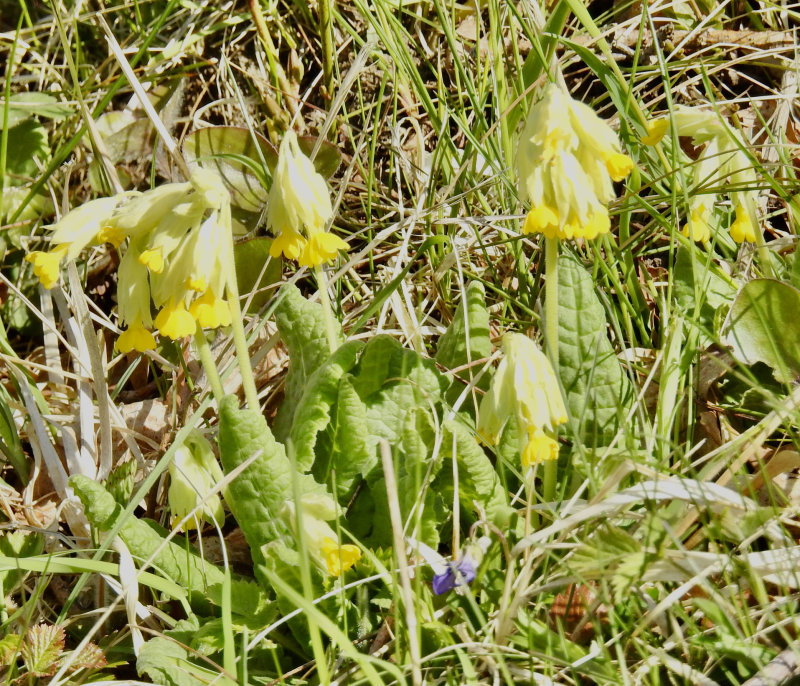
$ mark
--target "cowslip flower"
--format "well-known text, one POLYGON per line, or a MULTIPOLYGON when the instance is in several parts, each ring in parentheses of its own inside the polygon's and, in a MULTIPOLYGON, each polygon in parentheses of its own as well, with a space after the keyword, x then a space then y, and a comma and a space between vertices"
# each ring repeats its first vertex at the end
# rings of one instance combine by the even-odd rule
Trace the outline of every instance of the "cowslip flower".
MULTIPOLYGON (((727 185, 726 191, 732 202, 734 218, 729 227, 730 236, 737 243, 756 241, 758 228, 757 207, 757 175, 748 157, 743 151, 744 144, 740 136, 723 121, 716 112, 692 107, 678 106, 673 115, 676 135, 690 137, 694 146, 702 147, 691 174, 693 189, 690 200, 689 219, 681 229, 684 235, 698 242, 708 242, 712 235, 713 220, 711 211, 714 201, 699 192, 701 188, 719 189, 727 185)), ((669 128, 666 116, 649 122, 647 130, 661 133, 652 137, 646 136, 641 139, 644 144, 653 144, 659 141, 669 128)))
MULTIPOLYGON (((350 544, 340 544, 336 533, 327 522, 336 517, 335 503, 329 496, 316 494, 304 494, 301 499, 301 515, 302 537, 311 557, 318 566, 332 576, 337 577, 354 565, 361 557, 360 547, 350 544)), ((300 536, 297 526, 296 506, 294 501, 286 500, 282 514, 295 536, 300 536)))
POLYGON ((531 203, 523 227, 523 233, 540 233, 549 238, 594 238, 609 231, 610 223, 607 205, 614 198, 613 181, 622 181, 633 169, 633 161, 622 152, 616 134, 590 107, 573 99, 557 85, 549 84, 545 88, 541 98, 530 110, 523 132, 517 156, 519 190, 522 201, 531 203))
POLYGON ((340 250, 347 250, 349 246, 344 240, 324 229, 333 214, 328 188, 324 178, 315 169, 312 162, 300 149, 295 132, 291 131, 286 132, 280 146, 278 160, 274 173, 268 201, 267 226, 276 234, 269 251, 272 257, 278 257, 282 254, 288 258, 297 260, 301 266, 315 267, 335 259, 340 250))
POLYGON ((520 443, 519 447, 523 466, 557 458, 559 444, 545 432, 553 432, 557 426, 567 421, 566 410, 559 385, 549 361, 532 340, 523 334, 508 333, 503 336, 502 345, 504 355, 495 373, 489 389, 481 401, 477 428, 478 436, 488 444, 497 444, 504 427, 511 416, 516 417, 520 443))
POLYGON ((34 272, 44 288, 52 289, 58 281, 61 263, 65 260, 74 260, 89 244, 110 242, 118 246, 121 241, 119 234, 109 230, 109 220, 115 208, 122 200, 124 196, 115 196, 110 198, 101 198, 87 202, 71 211, 51 227, 52 233, 50 242, 53 247, 48 251, 34 251, 25 256, 25 260, 33 264, 34 272))
POLYGON ((198 431, 193 430, 174 454, 173 459, 169 466, 170 484, 168 491, 168 501, 173 522, 178 522, 188 514, 194 514, 184 525, 187 530, 198 528, 203 521, 220 525, 224 522, 224 511, 221 500, 218 494, 209 495, 213 488, 223 480, 223 474, 209 442, 198 431))

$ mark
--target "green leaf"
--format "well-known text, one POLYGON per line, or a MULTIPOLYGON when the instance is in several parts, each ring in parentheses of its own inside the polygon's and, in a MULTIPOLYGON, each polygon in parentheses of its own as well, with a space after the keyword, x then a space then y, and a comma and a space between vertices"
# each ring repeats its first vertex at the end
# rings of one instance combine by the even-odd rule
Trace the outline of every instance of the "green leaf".
POLYGON ((272 238, 260 237, 234 244, 234 254, 238 291, 243 297, 248 296, 249 303, 246 313, 258 313, 274 295, 274 291, 281 279, 281 260, 271 258, 269 254, 272 238))
POLYGON ((463 507, 471 511, 478 505, 485 513, 487 520, 504 530, 515 510, 508 505, 508 495, 493 465, 469 429, 457 419, 447 423, 443 445, 445 449, 452 445, 455 437, 454 446, 459 468, 459 498, 463 507))
MULTIPOLYGON (((172 541, 166 542, 157 524, 131 516, 126 517, 119 530, 119 535, 135 559, 142 560, 151 559, 152 568, 186 589, 192 596, 193 602, 201 604, 207 600, 220 607, 224 601, 223 588, 226 574, 224 570, 206 561, 192 549, 172 541)), ((122 515, 122 509, 115 501, 113 497, 102 485, 83 475, 74 475, 69 482, 81 501, 87 518, 92 525, 103 532, 112 529, 122 515)), ((269 602, 265 593, 254 583, 246 579, 234 578, 231 582, 231 608, 234 614, 246 616, 259 615, 267 610, 269 602)))
POLYGON ((318 433, 331 422, 330 412, 339 395, 339 380, 355 366, 358 354, 364 346, 361 341, 352 341, 343 345, 328 358, 326 362, 309 376, 303 393, 296 407, 290 435, 291 444, 294 452, 297 469, 302 472, 310 470, 314 461, 314 449, 318 433))
POLYGON ((675 300, 686 319, 697 323, 703 331, 714 333, 717 313, 721 308, 728 308, 736 293, 736 287, 731 281, 713 262, 708 263, 704 256, 698 253, 693 262, 689 249, 679 245, 672 275, 674 284, 673 293, 675 300))
POLYGON ((18 186, 37 177, 39 169, 36 159, 46 163, 51 155, 46 132, 43 126, 31 119, 19 123, 8 131, 5 177, 6 185, 18 186))
MULTIPOLYGON (((23 121, 30 119, 35 116, 39 116, 55 120, 61 120, 73 113, 73 108, 60 103, 56 97, 45 93, 37 92, 23 92, 10 95, 8 111, 8 127, 11 128, 23 121)), ((0 100, 0 131, 3 127, 3 111, 4 103, 0 100)))
POLYGON ((634 398, 630 382, 617 359, 606 332, 607 328, 604 310, 594 290, 594 282, 579 262, 570 255, 562 253, 558 262, 559 285, 558 319, 559 331, 559 368, 562 384, 566 393, 570 417, 578 422, 584 441, 589 444, 602 444, 612 438, 632 405, 634 398))
MULTIPOLYGON (((453 319, 446 331, 439 340, 435 361, 447 369, 452 369, 465 366, 491 355, 492 347, 489 332, 489 315, 486 308, 484 286, 478 282, 473 282, 468 285, 463 299, 457 308, 453 319)), ((464 384, 472 382, 476 373, 481 368, 470 366, 458 372, 458 378, 454 380, 448 393, 448 400, 453 404, 462 391, 464 384)), ((484 374, 476 385, 483 390, 487 390, 490 379, 489 374, 484 374)))
POLYGON ((800 372, 800 320, 797 315, 800 310, 800 290, 786 283, 770 279, 756 279, 745 284, 735 298, 726 323, 726 343, 732 347, 734 356, 745 364, 752 364, 759 361, 766 363, 773 371, 775 378, 781 383, 791 383, 800 372))
POLYGON ((51 676, 55 673, 57 661, 65 647, 65 633, 63 628, 52 625, 40 624, 28 629, 20 649, 20 655, 25 665, 28 677, 42 677, 51 676))
POLYGON ((229 485, 226 500, 250 547, 256 569, 263 563, 261 548, 285 530, 279 515, 285 501, 292 494, 292 469, 283 445, 275 440, 263 416, 255 410, 239 409, 236 396, 226 396, 220 404, 218 441, 223 469, 228 474, 250 459, 255 458, 229 485))
POLYGON ((156 637, 145 642, 139 653, 136 664, 139 675, 147 675, 153 683, 160 684, 164 686, 207 686, 210 682, 222 683, 219 673, 212 671, 190 661, 190 652, 184 645, 168 638, 156 637))
MULTIPOLYGON (((273 428, 276 436, 281 440, 285 440, 290 434, 296 408, 305 389, 306 382, 317 369, 328 359, 330 352, 322 306, 307 300, 294 285, 286 284, 281 288, 275 314, 278 330, 288 349, 290 361, 284 392, 285 398, 278 411, 273 428)), ((337 347, 343 343, 344 339, 340 326, 336 333, 337 347)))
POLYGON ((327 483, 330 477, 331 470, 335 470, 337 498, 343 506, 349 502, 352 490, 359 476, 367 475, 377 462, 374 446, 375 440, 367 434, 364 429, 367 424, 366 407, 353 387, 350 375, 344 375, 339 381, 336 401, 331 413, 331 419, 324 431, 319 434, 315 450, 316 456, 313 473, 318 482, 327 483))

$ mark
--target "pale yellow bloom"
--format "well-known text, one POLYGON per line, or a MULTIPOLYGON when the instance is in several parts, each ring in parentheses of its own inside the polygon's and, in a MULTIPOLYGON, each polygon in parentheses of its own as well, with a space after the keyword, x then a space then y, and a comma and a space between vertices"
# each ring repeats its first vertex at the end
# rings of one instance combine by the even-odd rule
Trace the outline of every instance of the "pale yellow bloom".
POLYGON ((545 88, 541 98, 530 110, 521 139, 517 159, 520 199, 530 203, 530 210, 523 227, 524 233, 541 233, 547 237, 591 239, 610 230, 607 205, 614 197, 613 181, 620 181, 628 175, 633 167, 633 161, 622 152, 616 135, 604 120, 600 119, 590 107, 573 99, 556 85, 550 84, 545 88))
POLYGON ((490 444, 497 444, 503 429, 511 416, 516 417, 520 442, 520 453, 524 463, 556 457, 558 448, 557 443, 543 432, 554 431, 557 426, 567 421, 566 410, 559 385, 548 359, 527 336, 515 333, 508 333, 503 336, 502 345, 504 355, 495 373, 489 389, 480 403, 477 431, 480 438, 490 444))
POLYGON ((224 510, 219 494, 209 495, 213 488, 223 480, 223 474, 209 443, 198 431, 193 430, 185 440, 183 445, 176 450, 172 461, 169 466, 170 484, 167 496, 173 523, 178 522, 190 513, 195 514, 183 525, 187 530, 197 528, 200 522, 205 521, 221 525, 224 521, 224 510))
POLYGON ((160 334, 167 336, 174 340, 180 339, 195 333, 196 329, 196 325, 195 320, 192 316, 186 309, 183 300, 179 301, 170 301, 158 314, 155 319, 155 325, 160 334))
POLYGON ((118 314, 122 324, 129 328, 121 335, 117 342, 117 349, 124 353, 133 350, 142 351, 155 348, 155 340, 149 330, 153 324, 150 307, 151 301, 147 267, 140 262, 138 251, 131 245, 122 257, 118 270, 118 287, 117 292, 118 314))
POLYGON ((317 172, 311 161, 300 149, 295 133, 291 130, 286 132, 280 147, 278 160, 274 173, 268 201, 267 225, 276 236, 269 252, 274 258, 281 254, 291 259, 298 259, 302 266, 315 266, 334 260, 339 250, 345 250, 349 247, 343 240, 324 231, 332 215, 332 209, 329 192, 325 179, 317 172))
MULTIPOLYGON (((320 568, 337 577, 354 565, 361 557, 360 547, 350 544, 339 544, 336 533, 326 521, 336 517, 335 503, 329 496, 315 494, 306 494, 301 498, 302 512, 301 516, 302 536, 303 540, 311 557, 320 568)), ((298 538, 296 510, 294 501, 286 500, 282 514, 290 528, 298 538)))
POLYGON ((730 227, 730 234, 734 241, 738 243, 747 242, 756 242, 756 229, 748 211, 740 202, 735 209, 735 218, 730 227))
POLYGON ((687 237, 697 242, 707 243, 711 237, 711 229, 708 223, 709 213, 704 204, 701 203, 692 210, 690 219, 682 228, 682 234, 687 237))
POLYGON ((666 134, 669 128, 669 122, 667 118, 660 118, 649 121, 646 125, 647 134, 640 139, 642 143, 649 146, 653 146, 660 142, 666 134))
POLYGON ((29 253, 25 256, 25 260, 33 264, 34 273, 42 285, 46 289, 51 289, 57 284, 60 270, 60 264, 67 252, 70 244, 65 244, 55 248, 49 252, 45 251, 36 251, 29 253))
POLYGON ((116 349, 123 353, 127 353, 135 350, 139 352, 155 349, 156 345, 155 339, 151 331, 144 327, 141 322, 137 322, 130 325, 118 338, 116 342, 116 349))
POLYGON ((201 297, 194 300, 190 305, 189 312, 194 319, 204 328, 217 328, 221 326, 229 326, 231 323, 231 313, 229 305, 225 300, 217 298, 209 288, 201 297))

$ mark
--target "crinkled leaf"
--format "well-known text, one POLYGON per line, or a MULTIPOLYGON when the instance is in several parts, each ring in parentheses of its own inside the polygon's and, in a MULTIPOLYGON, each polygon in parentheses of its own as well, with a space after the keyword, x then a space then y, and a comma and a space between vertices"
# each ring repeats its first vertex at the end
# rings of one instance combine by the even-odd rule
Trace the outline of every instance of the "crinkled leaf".
POLYGON ((567 396, 570 417, 577 421, 583 440, 589 444, 603 444, 613 437, 634 401, 634 396, 629 379, 624 372, 608 338, 605 312, 594 290, 595 284, 581 264, 570 255, 562 254, 558 262, 559 285, 558 319, 559 331, 559 360, 561 381, 567 396))
POLYGON ((365 346, 359 341, 353 341, 344 344, 336 351, 317 369, 308 377, 304 390, 295 410, 290 436, 291 444, 294 451, 297 469, 302 472, 308 472, 314 462, 314 449, 318 433, 331 423, 330 412, 339 394, 339 382, 343 375, 352 369, 356 363, 358 353, 365 346))
POLYGON ((67 673, 71 673, 82 669, 91 670, 99 669, 107 665, 107 660, 103 651, 100 647, 89 641, 77 654, 73 651, 68 654, 64 655, 60 663, 68 663, 67 673))
POLYGON ((459 498, 463 506, 471 511, 477 506, 484 511, 488 520, 502 529, 506 527, 514 511, 508 504, 508 495, 493 465, 469 429, 461 422, 454 420, 446 425, 443 449, 449 452, 454 446, 459 470, 459 498), (453 437, 456 443, 453 447, 453 437))
MULTIPOLYGON (((188 590, 194 603, 209 601, 219 607, 224 600, 222 590, 225 577, 224 570, 206 561, 192 549, 172 541, 165 543, 163 534, 155 523, 140 519, 132 514, 125 518, 119 530, 119 535, 128 548, 135 560, 152 560, 153 571, 160 573, 188 590)), ((76 475, 70 478, 70 484, 81 501, 87 518, 92 525, 102 531, 108 531, 114 527, 122 515, 122 509, 107 490, 102 485, 83 475, 76 475)), ((255 582, 234 577, 231 581, 231 608, 233 613, 246 616, 258 615, 266 611, 269 601, 263 590, 255 582)))
MULTIPOLYGON (((492 349, 489 333, 489 316, 486 308, 484 286, 479 282, 472 282, 467 287, 463 300, 457 307, 451 324, 439 340, 436 357, 436 362, 448 369, 466 366, 491 355, 492 349)), ((471 366, 459 371, 448 394, 448 398, 452 403, 457 399, 463 389, 464 383, 471 382, 481 366, 471 366)), ((485 373, 477 383, 477 387, 486 390, 490 380, 490 376, 485 373)))
POLYGON ((322 483, 329 483, 331 470, 335 470, 337 497, 341 505, 346 505, 349 501, 352 490, 359 476, 367 474, 376 463, 374 445, 375 441, 364 431, 367 424, 366 415, 366 407, 354 389, 349 375, 345 374, 339 381, 336 400, 331 412, 331 418, 324 431, 319 434, 315 450, 316 457, 313 470, 316 480, 322 483))
MULTIPOLYGON (((285 440, 290 434, 296 408, 304 391, 307 380, 327 359, 330 353, 323 310, 321 304, 309 302, 294 285, 286 284, 281 288, 275 312, 276 323, 280 334, 288 349, 290 362, 284 390, 285 398, 278 411, 273 428, 278 440, 285 440)), ((336 327, 337 348, 344 340, 340 327, 336 327)))
POLYGON ((146 675, 153 683, 165 686, 205 686, 215 680, 219 680, 219 674, 190 661, 190 651, 180 643, 168 638, 156 637, 145 642, 139 653, 136 664, 140 676, 146 675))
POLYGON ((63 651, 65 643, 65 633, 63 628, 54 625, 40 624, 29 628, 20 649, 20 654, 27 670, 28 676, 35 677, 52 676, 55 672, 57 661, 63 651))
POLYGON ((789 284, 770 279, 756 279, 745 284, 737 295, 729 313, 726 325, 726 343, 731 346, 735 357, 746 364, 753 364, 759 361, 766 363, 772 370, 776 380, 790 384, 800 372, 800 320, 797 315, 800 310, 800 290, 789 284))

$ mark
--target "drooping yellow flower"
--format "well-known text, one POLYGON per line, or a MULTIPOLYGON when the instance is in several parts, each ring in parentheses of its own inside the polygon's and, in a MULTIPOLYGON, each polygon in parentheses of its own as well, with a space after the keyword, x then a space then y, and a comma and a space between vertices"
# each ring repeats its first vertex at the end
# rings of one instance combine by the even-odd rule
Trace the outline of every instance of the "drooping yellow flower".
POLYGON ((126 353, 135 350, 139 352, 155 349, 156 345, 155 339, 151 331, 144 327, 141 322, 136 322, 128 326, 128 327, 118 338, 116 342, 116 347, 119 352, 126 353))
POLYGON ((55 248, 50 251, 36 251, 29 253, 25 256, 25 260, 33 264, 34 273, 42 285, 46 289, 51 289, 57 284, 60 270, 60 264, 68 250, 70 244, 65 244, 55 248))
POLYGON ((696 162, 692 167, 689 211, 693 228, 689 229, 689 221, 682 229, 683 234, 700 242, 710 241, 715 223, 709 210, 717 202, 711 196, 729 195, 733 206, 735 217, 729 228, 730 234, 735 242, 756 242, 758 227, 757 210, 757 177, 750 159, 744 151, 744 144, 739 134, 729 127, 715 111, 679 106, 673 115, 675 129, 678 135, 690 137, 694 146, 702 148, 696 162))
POLYGON ((77 207, 65 215, 51 228, 52 234, 50 242, 53 247, 50 251, 35 251, 26 255, 26 260, 34 265, 34 273, 46 289, 52 288, 57 284, 61 261, 66 260, 74 260, 89 244, 106 242, 113 236, 107 232, 108 223, 115 208, 126 197, 122 195, 92 200, 77 207))
MULTIPOLYGON (((337 535, 327 521, 335 518, 336 514, 335 502, 328 496, 317 494, 304 494, 301 499, 302 512, 301 516, 302 538, 311 557, 319 567, 332 576, 337 577, 354 565, 361 557, 360 547, 350 544, 339 544, 337 535)), ((282 513, 285 520, 295 535, 300 539, 301 535, 297 528, 296 504, 292 501, 287 499, 282 513)))
POLYGON ((345 571, 354 565, 361 557, 361 551, 357 546, 350 544, 339 545, 333 538, 324 537, 322 541, 321 552, 324 558, 328 572, 334 577, 338 577, 345 571))
POLYGON ((524 463, 556 458, 558 449, 557 443, 545 433, 554 431, 555 427, 567 421, 566 410, 559 385, 548 359, 528 336, 516 333, 506 333, 502 340, 503 356, 490 385, 480 404, 477 431, 480 438, 490 444, 496 444, 509 418, 514 416, 517 422, 520 444, 520 453, 524 463))
POLYGON ((650 146, 654 146, 662 140, 666 134, 669 128, 669 121, 665 118, 659 118, 647 122, 646 127, 647 134, 640 139, 643 144, 650 146))
POLYGON ((559 447, 557 442, 541 430, 533 429, 528 431, 527 442, 521 453, 521 458, 522 466, 526 468, 535 464, 546 461, 554 460, 558 458, 559 447))
POLYGON ((550 238, 593 238, 610 230, 607 203, 614 198, 613 181, 622 181, 633 169, 633 161, 622 152, 616 134, 590 107, 573 99, 558 86, 549 83, 545 88, 541 98, 530 110, 521 139, 517 157, 519 192, 522 200, 531 204, 523 228, 524 233, 540 233, 550 238))
POLYGON ((190 305, 189 312, 194 319, 204 328, 215 328, 227 326, 231 325, 231 313, 229 305, 225 300, 216 297, 213 292, 209 288, 201 297, 194 300, 190 305))
POLYGON ((325 179, 317 172, 311 161, 300 149, 295 132, 287 131, 281 144, 268 201, 267 225, 276 236, 269 252, 274 258, 282 254, 291 259, 298 259, 302 266, 315 266, 334 260, 339 250, 346 250, 348 246, 343 240, 324 231, 332 215, 332 209, 329 192, 325 179))
POLYGON ((349 246, 345 241, 331 233, 327 232, 319 232, 310 236, 303 249, 298 261, 301 266, 312 267, 318 266, 326 262, 333 261, 340 250, 347 250, 349 246))
POLYGON ((155 319, 155 325, 160 334, 167 336, 173 340, 177 340, 194 334, 196 330, 196 321, 186 309, 183 300, 180 301, 170 301, 158 314, 155 319))
POLYGON ((173 522, 177 523, 189 513, 195 513, 184 525, 186 530, 198 528, 199 523, 204 521, 221 525, 224 520, 224 510, 219 494, 209 495, 213 488, 223 480, 223 474, 209 443, 198 431, 193 430, 185 440, 183 445, 176 450, 172 461, 169 466, 170 484, 167 496, 173 522))
POLYGON ((682 228, 682 234, 687 237, 697 242, 707 243, 711 237, 711 229, 708 223, 709 213, 704 204, 701 203, 692 210, 690 219, 682 228))

